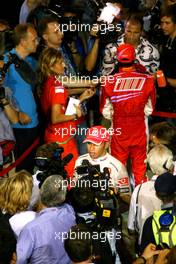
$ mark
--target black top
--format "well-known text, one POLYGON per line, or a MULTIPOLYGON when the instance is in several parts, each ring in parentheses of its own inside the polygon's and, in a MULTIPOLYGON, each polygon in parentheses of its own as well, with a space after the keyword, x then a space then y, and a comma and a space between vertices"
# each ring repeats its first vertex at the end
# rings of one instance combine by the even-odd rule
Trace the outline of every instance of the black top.
MULTIPOLYGON (((171 78, 176 79, 176 69, 175 65, 176 51, 176 38, 172 39, 168 37, 164 39, 163 38, 162 49, 160 56, 160 68, 164 73, 166 78, 171 78)), ((176 88, 173 87, 167 84, 166 88, 158 88, 157 91, 157 96, 156 110, 166 112, 176 112, 176 88)))

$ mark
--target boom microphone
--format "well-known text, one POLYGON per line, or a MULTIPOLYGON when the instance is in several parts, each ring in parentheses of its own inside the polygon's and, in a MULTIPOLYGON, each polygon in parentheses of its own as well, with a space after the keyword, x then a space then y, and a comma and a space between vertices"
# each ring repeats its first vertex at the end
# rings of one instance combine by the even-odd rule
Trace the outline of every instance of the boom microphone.
POLYGON ((103 173, 106 179, 107 178, 109 181, 110 177, 110 172, 108 168, 106 167, 103 168, 103 173))
POLYGON ((86 159, 85 158, 82 162, 83 167, 84 166, 86 166, 90 167, 91 166, 90 162, 86 159))
POLYGON ((63 158, 62 162, 62 166, 64 166, 68 164, 71 160, 73 158, 73 154, 69 153, 68 155, 63 158))
POLYGON ((85 158, 82 162, 83 167, 84 166, 87 166, 88 168, 89 173, 95 175, 101 176, 101 174, 97 168, 96 166, 98 165, 93 165, 86 159, 85 158))

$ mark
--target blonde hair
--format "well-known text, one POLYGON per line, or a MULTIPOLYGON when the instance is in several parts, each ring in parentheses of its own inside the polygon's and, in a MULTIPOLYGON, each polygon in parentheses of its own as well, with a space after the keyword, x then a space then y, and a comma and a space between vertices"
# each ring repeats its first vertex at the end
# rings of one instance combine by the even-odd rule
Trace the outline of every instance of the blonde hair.
POLYGON ((24 211, 28 208, 30 200, 32 193, 33 182, 31 174, 24 170, 21 171, 7 178, 3 179, 3 182, 1 183, 0 202, 0 206, 1 210, 5 210, 5 212, 11 214, 11 215, 24 211))
POLYGON ((42 87, 44 83, 48 76, 52 75, 53 73, 51 67, 53 67, 57 61, 60 61, 60 63, 63 59, 61 52, 53 48, 46 48, 42 53, 39 60, 39 79, 38 88, 37 88, 39 96, 42 94, 42 87))
POLYGON ((159 144, 161 145, 157 145, 151 149, 147 156, 147 160, 151 169, 154 174, 159 175, 168 171, 172 171, 172 170, 174 166, 173 155, 171 150, 169 150, 166 146, 159 144))

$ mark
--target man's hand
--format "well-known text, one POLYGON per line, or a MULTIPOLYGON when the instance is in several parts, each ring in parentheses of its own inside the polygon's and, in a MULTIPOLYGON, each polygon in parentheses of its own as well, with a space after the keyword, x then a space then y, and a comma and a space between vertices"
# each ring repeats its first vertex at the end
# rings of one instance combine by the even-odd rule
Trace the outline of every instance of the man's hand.
POLYGON ((31 118, 25 113, 23 112, 19 112, 19 123, 22 125, 26 125, 30 123, 31 122, 31 118))
POLYGON ((166 258, 168 254, 170 251, 169 249, 163 249, 165 250, 160 250, 160 252, 155 263, 156 264, 167 263, 167 262, 166 258))
POLYGON ((13 253, 12 258, 10 262, 10 264, 16 264, 17 258, 16 253, 13 253))
POLYGON ((80 95, 80 102, 84 102, 83 101, 90 98, 95 94, 96 90, 96 89, 93 88, 93 89, 90 88, 86 90, 80 95))
MULTIPOLYGON (((160 254, 161 250, 156 250, 156 245, 155 245, 151 243, 149 244, 148 244, 141 256, 142 257, 137 258, 133 263, 134 264, 140 264, 145 262, 143 261, 142 256, 147 262, 145 263, 151 263, 150 260, 152 261, 152 257, 156 255, 160 254)), ((159 264, 163 263, 164 264, 164 262, 154 262, 159 264)))
POLYGON ((82 113, 80 105, 74 105, 76 109, 76 114, 79 119, 82 115, 82 113))
POLYGON ((160 252, 160 250, 156 250, 156 245, 155 245, 151 243, 145 248, 145 249, 143 253, 142 254, 143 257, 147 260, 154 256, 155 255, 159 254, 160 252))
POLYGON ((98 33, 100 29, 100 25, 96 23, 94 24, 93 25, 89 33, 90 36, 98 38, 98 33))

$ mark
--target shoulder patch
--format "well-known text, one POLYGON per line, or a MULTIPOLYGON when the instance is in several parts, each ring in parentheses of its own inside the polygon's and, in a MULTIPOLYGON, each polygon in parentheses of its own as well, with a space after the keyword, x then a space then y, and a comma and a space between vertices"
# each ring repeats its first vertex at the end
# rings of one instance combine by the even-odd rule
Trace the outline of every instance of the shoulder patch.
POLYGON ((55 86, 55 93, 64 93, 64 87, 62 86, 55 86))

